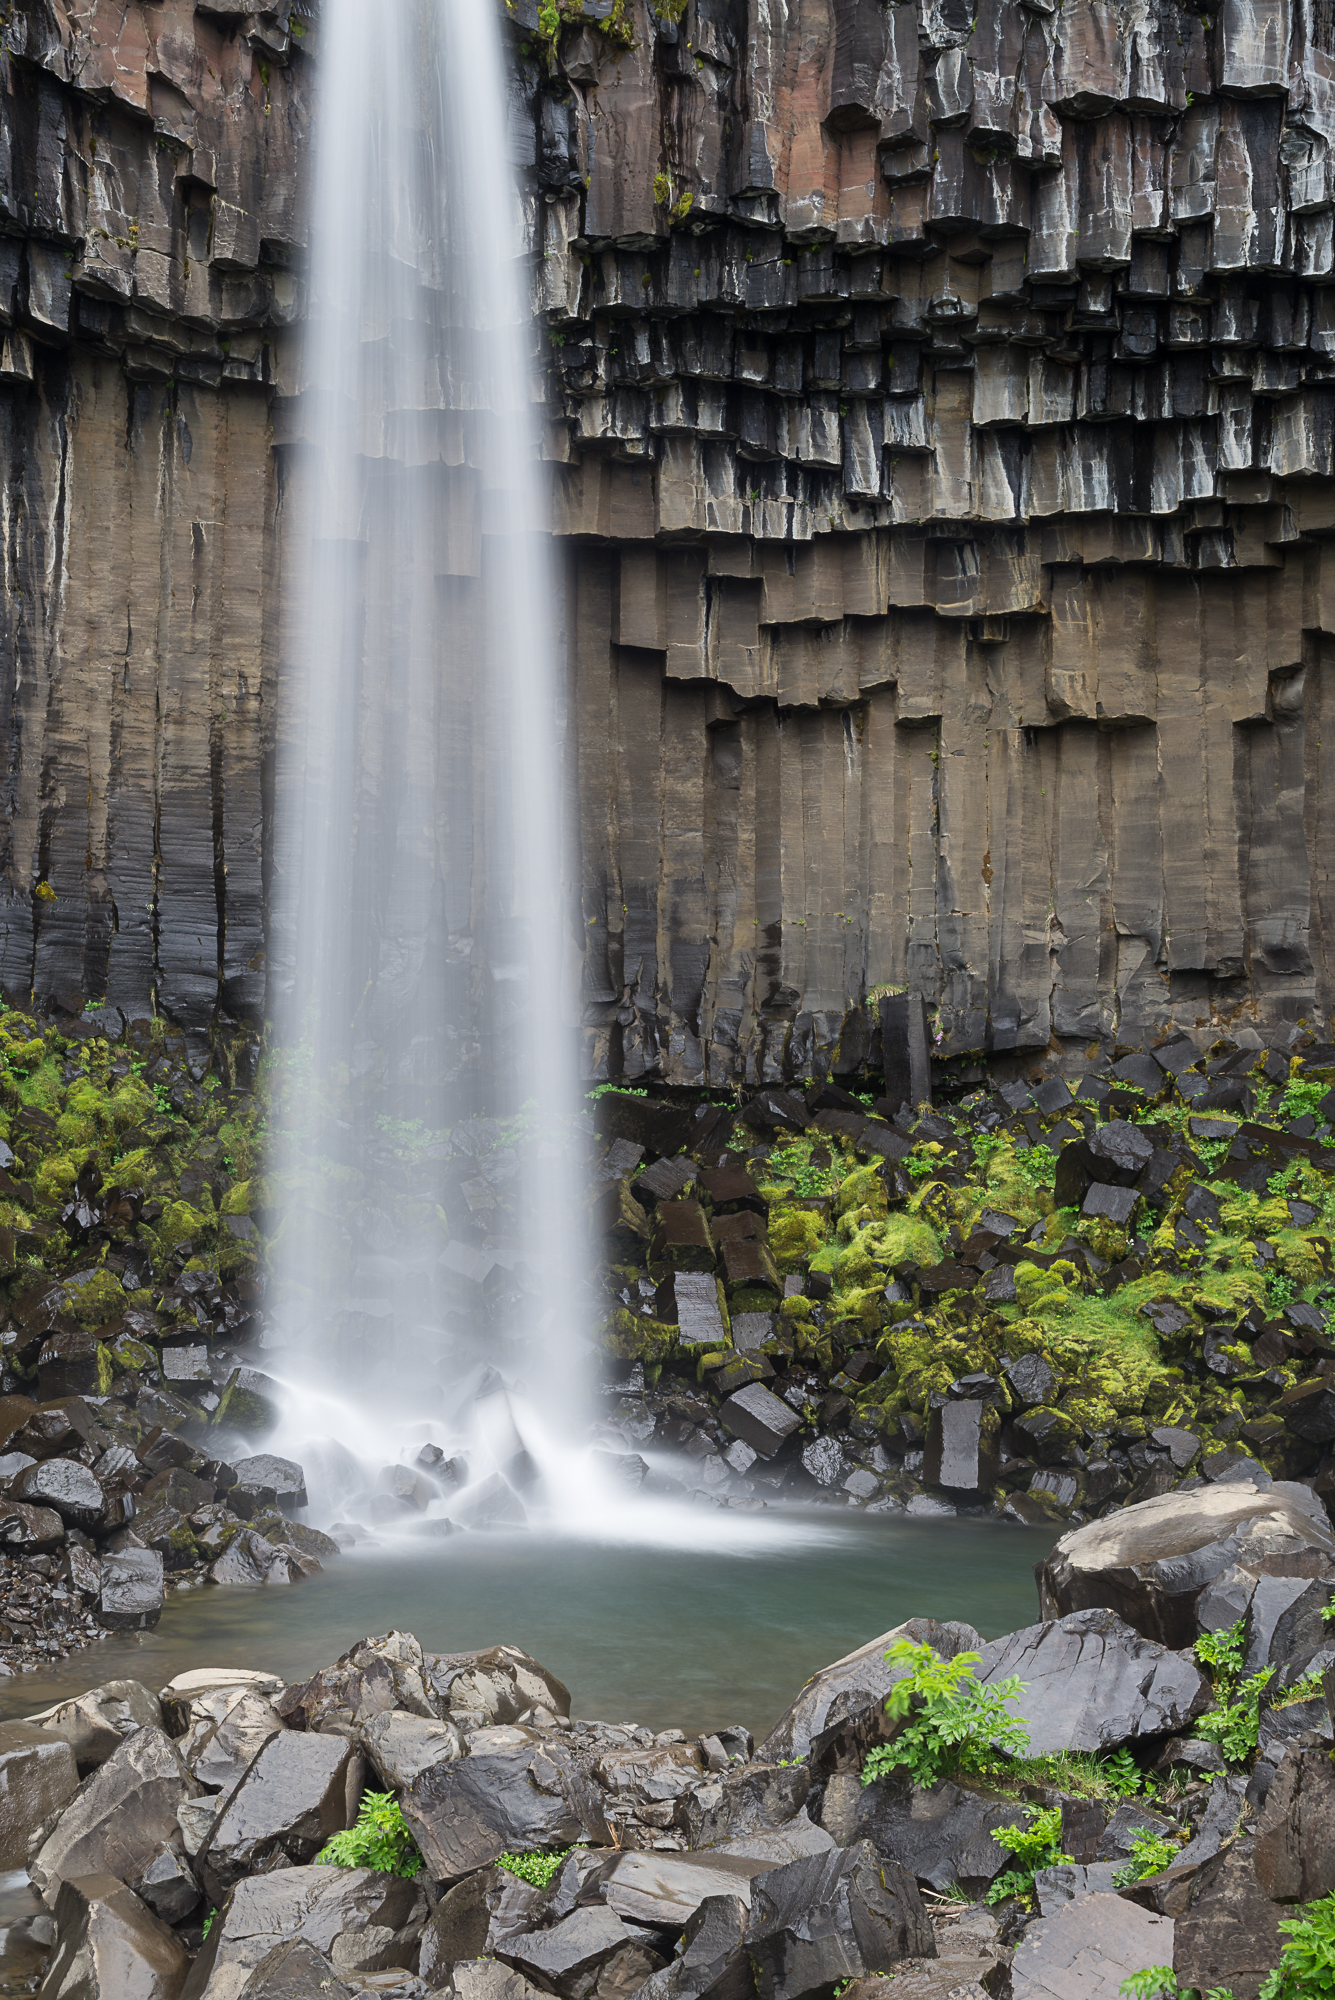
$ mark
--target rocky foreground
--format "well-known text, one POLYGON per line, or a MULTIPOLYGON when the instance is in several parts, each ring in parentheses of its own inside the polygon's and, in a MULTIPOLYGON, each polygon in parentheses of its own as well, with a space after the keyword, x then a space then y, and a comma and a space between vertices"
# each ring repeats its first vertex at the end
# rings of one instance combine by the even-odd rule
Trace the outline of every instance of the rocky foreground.
POLYGON ((547 1669, 509 1645, 471 1654, 428 1654, 405 1632, 365 1639, 307 1682, 288 1686, 261 1671, 196 1669, 158 1692, 121 1680, 0 1731, 0 1868, 25 1866, 46 1910, 8 1934, 43 2000, 271 2000, 445 1992, 454 2000, 832 2000, 1096 2000, 1142 1969, 1171 1965, 1182 1984, 1254 2000, 1285 1945, 1279 1924, 1335 1892, 1335 1647, 1324 1642, 1335 1581, 1335 1534, 1304 1487, 1237 1483, 1148 1501, 1062 1537, 1043 1572, 1044 1619, 987 1645, 967 1626, 914 1618, 814 1676, 760 1745, 736 1725, 699 1736, 571 1718, 569 1693, 547 1669), (929 1678, 951 1660, 981 1722, 957 1733, 933 1772, 920 1764, 941 1709, 929 1678))

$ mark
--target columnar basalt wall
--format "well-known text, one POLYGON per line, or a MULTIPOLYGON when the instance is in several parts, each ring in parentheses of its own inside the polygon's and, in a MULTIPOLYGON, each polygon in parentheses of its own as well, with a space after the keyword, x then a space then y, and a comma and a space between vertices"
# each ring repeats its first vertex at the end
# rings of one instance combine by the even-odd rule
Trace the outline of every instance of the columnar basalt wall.
MULTIPOLYGON (((943 1053, 1145 1034, 1169 1018, 1325 1016, 1335 1003, 1332 668, 1335 627, 1335 14, 1328 0, 1239 0, 1192 12, 1167 0, 961 5, 947 0, 690 0, 656 15, 642 0, 513 1, 513 146, 525 183, 521 232, 534 269, 535 373, 563 562, 577 949, 591 1071, 723 1084, 874 1058, 867 994, 910 985, 936 1005, 943 1053)), ((11 989, 157 1003, 185 1021, 263 1006, 274 743, 283 721, 283 541, 300 492, 303 179, 320 28, 314 6, 18 0, 5 28, 0 122, 0 381, 5 447, 6 911, 0 974, 11 989)), ((485 556, 486 505, 472 494, 465 431, 443 422, 437 489, 442 605, 459 621, 485 556)))

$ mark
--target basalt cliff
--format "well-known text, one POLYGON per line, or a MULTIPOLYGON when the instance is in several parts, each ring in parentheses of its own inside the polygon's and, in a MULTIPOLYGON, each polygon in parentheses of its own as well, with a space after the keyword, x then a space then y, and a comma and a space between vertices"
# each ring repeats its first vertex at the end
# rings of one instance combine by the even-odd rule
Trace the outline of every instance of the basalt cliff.
MULTIPOLYGON (((533 262, 533 397, 541 405, 568 672, 572 950, 581 959, 588 1072, 712 1085, 876 1064, 876 994, 909 986, 935 1005, 939 1055, 1140 1037, 1164 1024, 1326 1016, 1335 1001, 1332 766, 1323 713, 1335 634, 1335 27, 1330 1, 1028 0, 669 0, 513 0, 511 133, 524 189, 516 251, 533 262)), ((0 52, 0 423, 3 427, 4 988, 17 998, 159 1010, 187 1027, 265 1010, 277 751, 290 721, 284 567, 301 504, 303 247, 320 29, 315 1, 14 0, 0 52)), ((442 625, 457 631, 485 558, 487 517, 460 427, 444 420, 434 482, 442 625)))

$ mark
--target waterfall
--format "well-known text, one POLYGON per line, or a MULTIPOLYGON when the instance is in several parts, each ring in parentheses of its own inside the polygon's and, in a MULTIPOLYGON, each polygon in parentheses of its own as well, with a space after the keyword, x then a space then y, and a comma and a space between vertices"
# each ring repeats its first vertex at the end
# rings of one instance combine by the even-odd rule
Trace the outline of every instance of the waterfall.
POLYGON ((298 412, 285 445, 285 672, 277 760, 271 983, 275 1020, 273 1370, 290 1388, 290 1416, 276 1445, 304 1458, 317 1512, 361 1503, 395 1521, 381 1469, 428 1446, 451 1458, 458 1506, 518 1512, 544 1503, 537 1471, 582 1410, 576 1050, 563 998, 560 730, 564 686, 529 384, 535 362, 519 197, 508 159, 500 11, 486 0, 325 0, 320 14, 307 332, 298 412))

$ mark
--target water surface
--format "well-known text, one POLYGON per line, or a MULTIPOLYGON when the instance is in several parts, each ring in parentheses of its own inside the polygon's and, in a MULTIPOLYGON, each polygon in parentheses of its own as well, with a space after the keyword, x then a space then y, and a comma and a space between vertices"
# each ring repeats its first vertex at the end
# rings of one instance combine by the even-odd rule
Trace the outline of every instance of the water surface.
POLYGON ((395 1627, 412 1631, 431 1650, 464 1650, 506 1641, 527 1650, 568 1685, 574 1714, 696 1731, 738 1721, 759 1735, 774 1722, 810 1673, 914 1614, 965 1619, 992 1638, 1038 1617, 1033 1568, 1050 1546, 1046 1535, 985 1521, 833 1518, 819 1511, 778 1522, 750 1516, 734 1530, 726 1514, 694 1519, 695 1537, 738 1535, 732 1546, 648 1548, 526 1533, 461 1536, 425 1549, 396 1545, 350 1552, 299 1586, 273 1591, 209 1587, 173 1598, 156 1632, 108 1639, 47 1671, 0 1683, 0 1713, 12 1718, 109 1677, 133 1676, 156 1690, 177 1672, 201 1665, 253 1666, 296 1680, 333 1661, 361 1635, 395 1627))

